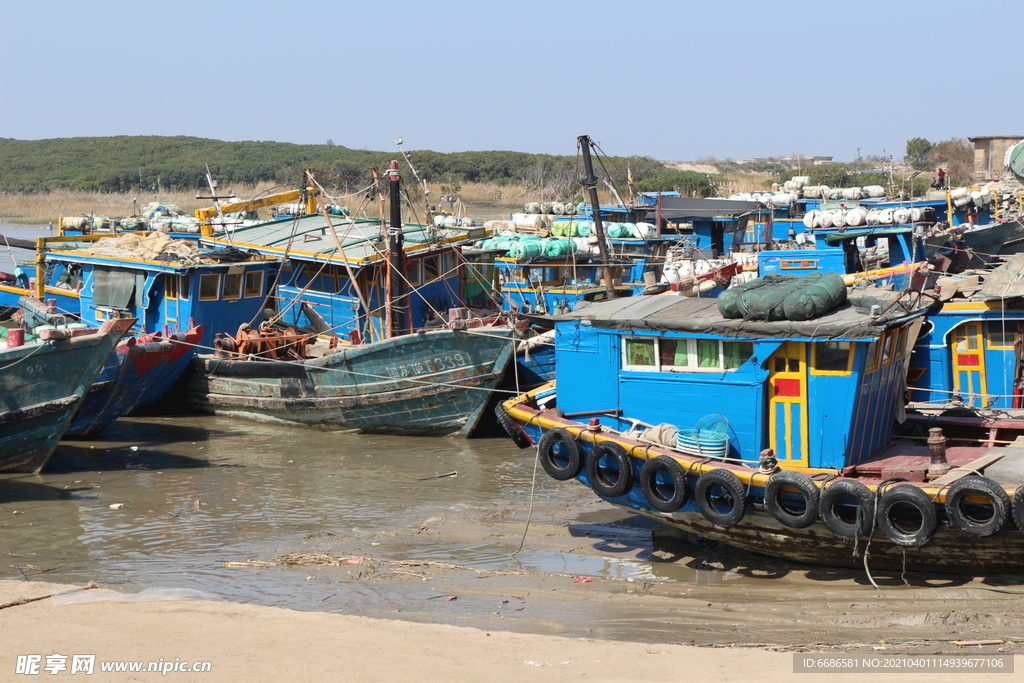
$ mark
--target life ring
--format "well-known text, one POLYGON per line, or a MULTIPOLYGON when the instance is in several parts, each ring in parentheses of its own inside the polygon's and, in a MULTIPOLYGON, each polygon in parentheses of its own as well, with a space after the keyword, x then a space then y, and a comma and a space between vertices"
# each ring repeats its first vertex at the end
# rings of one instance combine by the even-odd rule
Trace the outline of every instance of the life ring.
POLYGON ((518 448, 524 449, 532 446, 532 441, 523 429, 521 425, 511 418, 501 404, 495 405, 495 414, 499 423, 518 448))
POLYGON ((544 469, 552 478, 562 481, 573 479, 579 474, 582 468, 582 457, 580 448, 573 436, 566 429, 556 428, 543 433, 538 443, 538 456, 544 469))
POLYGON ((1024 534, 1024 485, 1023 485, 1017 489, 1014 495, 1012 505, 1012 517, 1018 529, 1024 534))
POLYGON ((1010 499, 1002 487, 990 478, 977 475, 970 475, 957 480, 950 487, 946 495, 945 508, 950 523, 961 531, 974 536, 987 537, 1001 530, 1005 524, 1010 512, 1010 499), (992 509, 990 515, 977 516, 977 508, 966 499, 970 496, 988 498, 992 509))
POLYGON ((648 503, 656 510, 663 512, 674 512, 684 505, 689 499, 689 491, 687 481, 687 472, 677 460, 668 456, 658 456, 647 461, 640 470, 639 480, 641 489, 648 503))
POLYGON ((859 482, 851 480, 840 480, 827 485, 821 493, 819 501, 819 515, 829 530, 838 536, 848 538, 868 538, 872 532, 875 504, 875 497, 867 486, 859 482), (845 501, 849 500, 853 501, 852 509, 845 501))
POLYGON ((727 528, 734 526, 742 519, 746 511, 746 493, 744 485, 734 473, 726 469, 719 468, 708 471, 700 476, 694 490, 694 496, 699 509, 708 521, 717 526, 727 528), (726 513, 718 509, 724 506, 730 507, 726 513))
POLYGON ((795 528, 806 528, 815 522, 818 517, 819 488, 807 475, 798 472, 782 470, 771 476, 765 488, 764 502, 767 509, 777 520, 787 526, 795 528), (795 488, 803 502, 802 507, 788 500, 789 496, 784 495, 785 487, 795 488))
POLYGON ((937 528, 937 517, 934 504, 929 496, 916 486, 908 484, 902 484, 886 490, 879 500, 876 516, 878 525, 889 540, 898 545, 905 547, 920 547, 930 540, 937 528), (917 512, 905 513, 905 505, 912 508, 917 512))
POLYGON ((605 498, 613 498, 623 495, 631 489, 633 482, 633 461, 624 448, 618 444, 610 441, 603 441, 594 446, 587 457, 586 468, 590 484, 594 491, 605 498), (613 467, 607 467, 604 462, 612 460, 613 467))

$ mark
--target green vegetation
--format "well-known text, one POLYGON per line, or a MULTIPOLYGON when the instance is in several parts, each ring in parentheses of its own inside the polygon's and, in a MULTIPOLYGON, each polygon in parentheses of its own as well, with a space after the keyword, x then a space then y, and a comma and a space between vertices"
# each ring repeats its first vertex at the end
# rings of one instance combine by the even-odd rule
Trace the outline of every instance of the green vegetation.
POLYGON ((913 169, 922 171, 930 169, 932 164, 929 156, 934 148, 933 144, 925 138, 916 137, 907 141, 906 146, 905 160, 913 169))
MULTIPOLYGON (((206 166, 223 189, 235 184, 275 183, 297 185, 304 168, 316 168, 320 182, 355 189, 370 184, 370 167, 386 168, 391 159, 401 158, 399 153, 356 150, 334 144, 314 145, 254 141, 228 142, 191 137, 119 136, 28 141, 0 138, 0 191, 33 193, 67 189, 80 191, 129 192, 153 190, 206 191, 206 166)), ((477 182, 543 187, 554 192, 568 194, 579 190, 578 179, 582 174, 576 157, 501 151, 442 153, 425 150, 409 153, 422 178, 432 181, 444 179, 446 185, 477 182)), ((602 157, 604 168, 598 168, 598 175, 611 174, 613 184, 625 187, 627 166, 637 182, 672 174, 661 162, 644 157, 602 157)))

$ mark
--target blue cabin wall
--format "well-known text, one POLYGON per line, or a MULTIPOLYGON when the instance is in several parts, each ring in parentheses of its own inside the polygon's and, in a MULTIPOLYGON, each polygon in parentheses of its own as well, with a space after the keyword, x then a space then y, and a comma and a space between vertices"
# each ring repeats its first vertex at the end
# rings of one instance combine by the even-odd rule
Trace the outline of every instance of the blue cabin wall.
MULTIPOLYGON (((652 337, 650 333, 625 334, 614 330, 596 329, 580 320, 556 324, 556 362, 558 383, 558 407, 567 413, 614 409, 620 406, 629 406, 628 417, 652 424, 668 423, 683 429, 692 429, 702 418, 712 415, 724 415, 730 423, 735 438, 730 445, 734 457, 756 458, 765 443, 766 433, 765 416, 767 371, 763 362, 780 344, 774 341, 754 342, 754 355, 738 369, 713 372, 665 372, 622 369, 622 340, 632 337, 652 337)), ((601 421, 617 428, 627 428, 629 423, 605 417, 601 421)), ((712 338, 705 335, 660 335, 670 339, 712 338)))
POLYGON ((227 265, 214 265, 177 269, 172 266, 162 268, 139 262, 83 262, 83 287, 80 293, 80 316, 85 322, 94 323, 121 316, 138 317, 147 332, 160 331, 165 325, 172 330, 186 331, 191 323, 204 326, 204 333, 200 344, 212 350, 215 334, 219 332, 234 335, 243 323, 257 324, 263 320, 262 312, 266 304, 266 296, 279 262, 266 261, 227 265), (134 293, 127 308, 121 309, 95 303, 95 266, 110 267, 135 273, 134 293), (176 279, 168 292, 170 277, 176 279), (246 276, 257 272, 258 276, 246 276))

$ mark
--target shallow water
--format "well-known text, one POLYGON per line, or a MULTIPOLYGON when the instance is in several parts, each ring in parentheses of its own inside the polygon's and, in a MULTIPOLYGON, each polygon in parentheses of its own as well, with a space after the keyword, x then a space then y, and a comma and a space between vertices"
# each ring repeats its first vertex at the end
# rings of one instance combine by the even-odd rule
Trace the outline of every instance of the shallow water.
POLYGON ((710 643, 876 642, 880 638, 953 638, 967 626, 972 637, 1024 637, 1019 596, 978 589, 1018 585, 1011 579, 922 578, 875 574, 881 590, 872 588, 864 573, 798 566, 710 545, 698 545, 677 555, 653 548, 647 522, 607 505, 578 483, 554 481, 535 469, 533 451, 518 449, 508 440, 395 437, 325 432, 206 416, 122 418, 95 441, 64 441, 42 475, 0 474, 0 579, 82 583, 90 580, 131 593, 153 587, 195 589, 220 599, 294 608, 467 625, 483 628, 635 640, 710 643), (287 565, 282 559, 291 552, 304 556, 303 564, 287 565), (323 557, 343 558, 334 565, 319 564, 323 557))

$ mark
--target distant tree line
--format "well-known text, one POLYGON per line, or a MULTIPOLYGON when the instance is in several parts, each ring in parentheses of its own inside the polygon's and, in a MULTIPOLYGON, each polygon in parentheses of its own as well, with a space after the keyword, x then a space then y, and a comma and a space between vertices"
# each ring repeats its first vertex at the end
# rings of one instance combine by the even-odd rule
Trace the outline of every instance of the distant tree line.
MULTIPOLYGON (((372 165, 384 170, 392 159, 401 159, 400 153, 350 149, 333 143, 314 145, 254 141, 230 142, 182 136, 118 136, 112 137, 67 138, 29 141, 0 138, 0 191, 39 192, 60 189, 112 192, 133 192, 153 190, 206 191, 206 167, 223 189, 232 184, 271 182, 292 186, 298 185, 304 168, 315 168, 319 181, 354 191, 369 184, 372 165)), ((503 185, 518 184, 568 195, 579 192, 580 162, 576 157, 503 151, 443 153, 423 150, 409 152, 412 163, 423 179, 440 182, 485 182, 503 185)), ((679 189, 683 186, 702 192, 700 182, 670 169, 649 157, 600 157, 597 171, 599 176, 612 175, 612 182, 622 190, 631 174, 636 184, 652 189, 679 189)), ((409 171, 402 161, 403 174, 409 171)))

